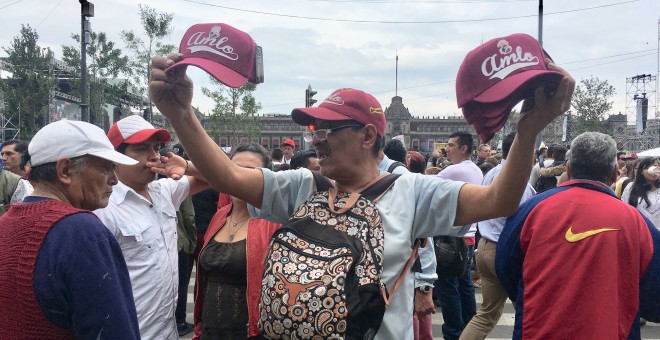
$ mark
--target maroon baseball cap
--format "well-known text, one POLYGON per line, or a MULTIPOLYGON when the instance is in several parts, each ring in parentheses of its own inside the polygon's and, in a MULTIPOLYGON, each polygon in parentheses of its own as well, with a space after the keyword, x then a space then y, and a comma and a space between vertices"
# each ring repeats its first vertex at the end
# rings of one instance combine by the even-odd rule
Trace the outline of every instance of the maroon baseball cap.
POLYGON ((297 108, 292 111, 292 120, 299 125, 308 125, 313 124, 316 119, 329 121, 354 120, 364 125, 371 124, 375 126, 379 136, 384 137, 386 124, 386 119, 382 108, 375 97, 362 91, 350 88, 343 88, 335 91, 331 94, 317 107, 297 108))
POLYGON ((487 142, 491 140, 494 135, 503 127, 508 119, 509 114, 519 101, 512 98, 511 99, 502 101, 495 103, 481 103, 473 101, 466 104, 463 108, 463 112, 467 122, 472 125, 483 142, 487 142), (490 115, 494 112, 500 113, 499 115, 490 115))
POLYGON ((255 84, 262 83, 264 79, 263 72, 263 57, 262 50, 248 34, 226 24, 220 23, 195 24, 187 30, 180 44, 179 52, 184 55, 183 59, 167 69, 166 72, 183 65, 192 65, 201 68, 222 83, 230 87, 235 88, 242 86, 249 81, 255 84))
POLYGON ((456 82, 456 89, 458 106, 463 107, 472 100, 483 103, 492 103, 501 101, 515 95, 521 100, 523 95, 528 94, 530 89, 542 83, 557 86, 564 75, 559 72, 548 70, 543 59, 549 57, 537 40, 526 34, 517 33, 504 37, 492 39, 469 52, 463 61, 459 69, 456 82))

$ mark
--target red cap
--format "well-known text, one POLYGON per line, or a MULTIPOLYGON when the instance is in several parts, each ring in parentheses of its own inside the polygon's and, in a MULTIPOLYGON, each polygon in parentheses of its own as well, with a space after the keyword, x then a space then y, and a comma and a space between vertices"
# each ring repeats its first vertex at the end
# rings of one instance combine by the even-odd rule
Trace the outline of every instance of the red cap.
POLYGON ((379 136, 384 137, 386 124, 386 119, 382 108, 376 98, 371 95, 359 90, 348 88, 343 88, 335 91, 329 96, 317 107, 297 108, 292 111, 292 120, 299 125, 306 125, 313 124, 316 119, 329 121, 350 120, 354 120, 364 125, 371 124, 375 126, 379 136))
POLYGON ((263 82, 263 58, 261 49, 249 35, 229 25, 221 23, 207 23, 205 24, 197 24, 189 28, 181 41, 179 52, 184 55, 183 59, 167 69, 167 71, 182 65, 192 65, 201 68, 223 84, 235 88, 242 86, 248 81, 257 84, 263 82))
POLYGON ((141 143, 149 139, 155 135, 159 141, 164 143, 169 142, 171 137, 168 130, 160 128, 156 128, 139 115, 132 115, 115 122, 106 135, 116 150, 122 143, 131 144, 141 143))
POLYGON ((286 145, 290 146, 295 149, 296 145, 294 141, 291 139, 285 139, 280 145, 280 147, 282 147, 286 145))

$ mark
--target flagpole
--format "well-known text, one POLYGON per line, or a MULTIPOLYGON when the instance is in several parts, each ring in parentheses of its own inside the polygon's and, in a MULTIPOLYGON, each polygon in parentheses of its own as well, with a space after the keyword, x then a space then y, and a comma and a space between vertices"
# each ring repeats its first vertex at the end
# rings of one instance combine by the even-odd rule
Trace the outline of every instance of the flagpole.
POLYGON ((398 96, 398 50, 396 53, 396 57, 395 74, 395 96, 398 96))

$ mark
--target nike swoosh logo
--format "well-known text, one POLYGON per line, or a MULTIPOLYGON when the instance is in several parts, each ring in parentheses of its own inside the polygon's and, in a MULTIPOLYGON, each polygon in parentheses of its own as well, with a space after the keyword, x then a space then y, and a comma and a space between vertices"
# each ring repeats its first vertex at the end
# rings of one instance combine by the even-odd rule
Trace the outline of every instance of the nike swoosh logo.
POLYGON ((573 242, 571 243, 577 242, 592 236, 603 232, 612 231, 617 231, 620 229, 604 228, 591 230, 579 233, 574 233, 572 230, 572 225, 567 231, 565 235, 565 237, 568 242, 573 242))

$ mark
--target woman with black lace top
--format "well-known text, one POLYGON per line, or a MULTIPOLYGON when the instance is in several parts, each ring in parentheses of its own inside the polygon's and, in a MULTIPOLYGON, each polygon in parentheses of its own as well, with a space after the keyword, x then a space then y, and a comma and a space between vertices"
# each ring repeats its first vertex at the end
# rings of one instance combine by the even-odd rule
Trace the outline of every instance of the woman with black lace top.
MULTIPOLYGON (((257 328, 258 305, 263 269, 263 260, 273 233, 280 225, 261 219, 254 219, 249 216, 246 202, 234 197, 226 196, 231 199, 217 211, 210 223, 204 238, 204 245, 199 256, 195 289, 195 309, 194 313, 195 329, 194 339, 239 339, 261 339, 257 328)), ((269 156, 264 148, 255 144, 239 146, 231 155, 232 161, 239 166, 254 168, 270 166, 269 156)))

